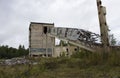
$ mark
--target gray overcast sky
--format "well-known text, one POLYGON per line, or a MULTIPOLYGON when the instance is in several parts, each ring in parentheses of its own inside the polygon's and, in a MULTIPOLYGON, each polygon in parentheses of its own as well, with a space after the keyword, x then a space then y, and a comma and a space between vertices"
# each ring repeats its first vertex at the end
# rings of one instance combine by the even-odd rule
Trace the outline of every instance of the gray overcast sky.
MULTIPOLYGON (((30 22, 44 22, 55 23, 55 26, 60 27, 70 27, 75 28, 84 29, 97 33, 99 33, 99 24, 98 20, 97 11, 96 0, 0 0, 0 45, 8 45, 14 47, 18 47, 19 44, 26 45, 24 46, 28 47, 28 30, 30 22)), ((111 31, 111 33, 113 33, 119 42, 120 36, 120 8, 119 10, 120 4, 120 0, 102 0, 104 6, 106 6, 107 10, 107 22, 111 31)))

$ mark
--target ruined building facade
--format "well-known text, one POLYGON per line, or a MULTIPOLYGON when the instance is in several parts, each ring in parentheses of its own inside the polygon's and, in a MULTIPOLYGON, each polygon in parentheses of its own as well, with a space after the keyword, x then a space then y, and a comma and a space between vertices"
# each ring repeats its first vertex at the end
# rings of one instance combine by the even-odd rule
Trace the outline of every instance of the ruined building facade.
POLYGON ((48 57, 52 57, 54 53, 53 54, 54 50, 55 43, 55 39, 56 38, 52 37, 47 36, 47 31, 50 27, 54 27, 54 24, 52 23, 41 23, 31 22, 29 28, 29 55, 32 56, 37 56, 48 57))

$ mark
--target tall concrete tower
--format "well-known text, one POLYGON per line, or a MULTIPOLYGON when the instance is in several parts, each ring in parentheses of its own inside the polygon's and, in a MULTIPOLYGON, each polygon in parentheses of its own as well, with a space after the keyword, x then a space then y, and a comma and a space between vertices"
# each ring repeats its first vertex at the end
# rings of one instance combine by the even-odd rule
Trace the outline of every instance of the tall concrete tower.
POLYGON ((55 39, 56 38, 52 37, 47 36, 47 32, 49 28, 54 27, 54 24, 52 23, 41 23, 31 22, 30 26, 29 27, 29 55, 32 56, 48 57, 54 56, 53 55, 55 43, 55 39))
POLYGON ((101 41, 105 52, 108 52, 109 50, 109 43, 108 32, 108 28, 106 20, 106 9, 103 5, 102 7, 102 3, 101 0, 97 0, 97 2, 98 14, 100 27, 101 37, 101 41))

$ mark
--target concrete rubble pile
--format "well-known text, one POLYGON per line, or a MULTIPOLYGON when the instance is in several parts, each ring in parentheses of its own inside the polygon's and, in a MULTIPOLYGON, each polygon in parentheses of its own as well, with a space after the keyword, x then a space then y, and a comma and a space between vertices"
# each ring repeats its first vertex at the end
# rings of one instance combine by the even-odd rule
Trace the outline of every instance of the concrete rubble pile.
POLYGON ((0 63, 0 65, 12 65, 25 64, 32 64, 30 60, 23 58, 13 58, 11 59, 1 60, 0 63))

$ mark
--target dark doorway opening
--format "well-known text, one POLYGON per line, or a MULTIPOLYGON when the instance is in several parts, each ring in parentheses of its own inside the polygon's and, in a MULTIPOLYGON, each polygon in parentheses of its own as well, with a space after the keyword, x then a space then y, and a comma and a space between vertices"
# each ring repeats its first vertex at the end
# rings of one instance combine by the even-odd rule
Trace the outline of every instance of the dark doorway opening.
POLYGON ((44 31, 43 31, 45 35, 47 32, 47 27, 44 27, 44 31))

